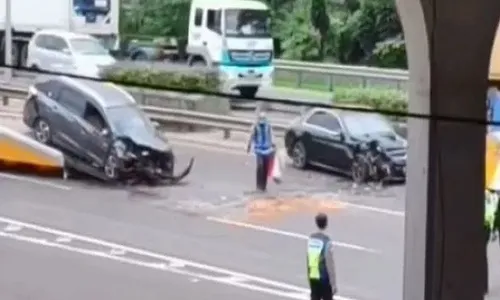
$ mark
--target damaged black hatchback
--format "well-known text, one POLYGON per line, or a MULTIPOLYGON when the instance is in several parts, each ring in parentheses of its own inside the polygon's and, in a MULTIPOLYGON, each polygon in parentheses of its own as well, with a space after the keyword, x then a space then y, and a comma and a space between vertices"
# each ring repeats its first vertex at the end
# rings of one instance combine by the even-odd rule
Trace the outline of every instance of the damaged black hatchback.
POLYGON ((174 175, 175 156, 167 140, 158 131, 156 127, 138 106, 133 97, 125 90, 114 84, 64 77, 60 77, 35 84, 30 87, 23 114, 24 123, 32 129, 36 141, 56 147, 64 153, 68 167, 109 181, 120 182, 141 182, 152 183, 169 182, 174 183, 179 181, 189 174, 193 164, 193 158, 182 174, 174 175))

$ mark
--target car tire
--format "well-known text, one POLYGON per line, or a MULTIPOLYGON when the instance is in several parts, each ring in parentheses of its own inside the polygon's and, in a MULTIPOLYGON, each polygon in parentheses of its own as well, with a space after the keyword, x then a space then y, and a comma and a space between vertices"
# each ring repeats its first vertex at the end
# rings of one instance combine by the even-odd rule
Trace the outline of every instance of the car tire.
POLYGON ((119 179, 119 175, 118 171, 119 167, 119 160, 115 152, 111 151, 109 155, 107 157, 105 163, 103 167, 104 174, 108 181, 116 181, 119 179))
POLYGON ((356 154, 352 162, 351 169, 351 177, 354 183, 358 184, 362 184, 367 182, 368 178, 368 164, 367 160, 365 156, 361 154, 356 154))
POLYGON ((292 163, 294 167, 300 169, 304 169, 307 167, 308 163, 307 156, 307 152, 304 144, 300 139, 293 144, 291 152, 292 163))
POLYGON ((52 133, 51 128, 49 122, 42 118, 39 118, 34 122, 33 131, 35 139, 36 140, 41 143, 47 145, 51 143, 52 139, 52 133))

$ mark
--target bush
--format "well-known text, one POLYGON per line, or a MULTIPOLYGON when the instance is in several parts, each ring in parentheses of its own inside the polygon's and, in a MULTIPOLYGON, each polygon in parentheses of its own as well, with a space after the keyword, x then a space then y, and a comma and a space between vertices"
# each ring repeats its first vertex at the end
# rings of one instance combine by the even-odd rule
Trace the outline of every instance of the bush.
POLYGON ((200 71, 196 72, 188 71, 183 72, 175 71, 156 70, 146 69, 111 69, 106 71, 102 75, 103 78, 116 83, 119 84, 135 86, 143 86, 160 89, 176 89, 199 92, 214 92, 218 91, 219 85, 218 74, 215 72, 206 72, 200 71))
MULTIPOLYGON (((407 97, 407 93, 403 91, 392 89, 370 88, 337 88, 334 93, 334 103, 338 105, 344 104, 369 106, 376 110, 394 111, 395 112, 407 113, 408 106, 407 97)), ((402 118, 389 117, 392 119, 400 119, 402 118)))

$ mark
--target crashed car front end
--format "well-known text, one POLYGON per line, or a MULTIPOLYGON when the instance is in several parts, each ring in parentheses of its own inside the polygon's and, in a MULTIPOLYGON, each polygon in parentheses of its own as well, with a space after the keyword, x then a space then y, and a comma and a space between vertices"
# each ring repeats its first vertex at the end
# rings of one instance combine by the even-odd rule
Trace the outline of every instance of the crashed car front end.
POLYGON ((153 182, 167 181, 172 183, 176 183, 188 175, 191 169, 193 163, 193 159, 185 170, 179 175, 174 175, 175 157, 170 147, 164 147, 161 149, 156 149, 149 146, 138 145, 128 138, 120 138, 115 140, 113 147, 114 153, 118 161, 118 171, 120 179, 125 180, 131 180, 153 182))

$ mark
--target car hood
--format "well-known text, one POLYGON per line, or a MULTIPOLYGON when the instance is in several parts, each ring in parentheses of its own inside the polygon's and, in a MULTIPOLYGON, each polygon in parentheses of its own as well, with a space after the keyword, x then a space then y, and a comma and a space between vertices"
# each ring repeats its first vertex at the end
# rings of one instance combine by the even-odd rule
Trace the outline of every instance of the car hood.
POLYGON ((129 139, 137 146, 143 147, 147 147, 157 151, 163 152, 167 152, 171 150, 171 148, 166 138, 156 132, 150 132, 149 130, 132 128, 129 128, 125 131, 123 131, 118 134, 118 138, 129 139))
POLYGON ((406 149, 407 145, 407 141, 396 133, 370 133, 372 134, 367 134, 363 136, 360 140, 367 142, 371 141, 376 140, 383 149, 389 150, 402 149, 406 149))

